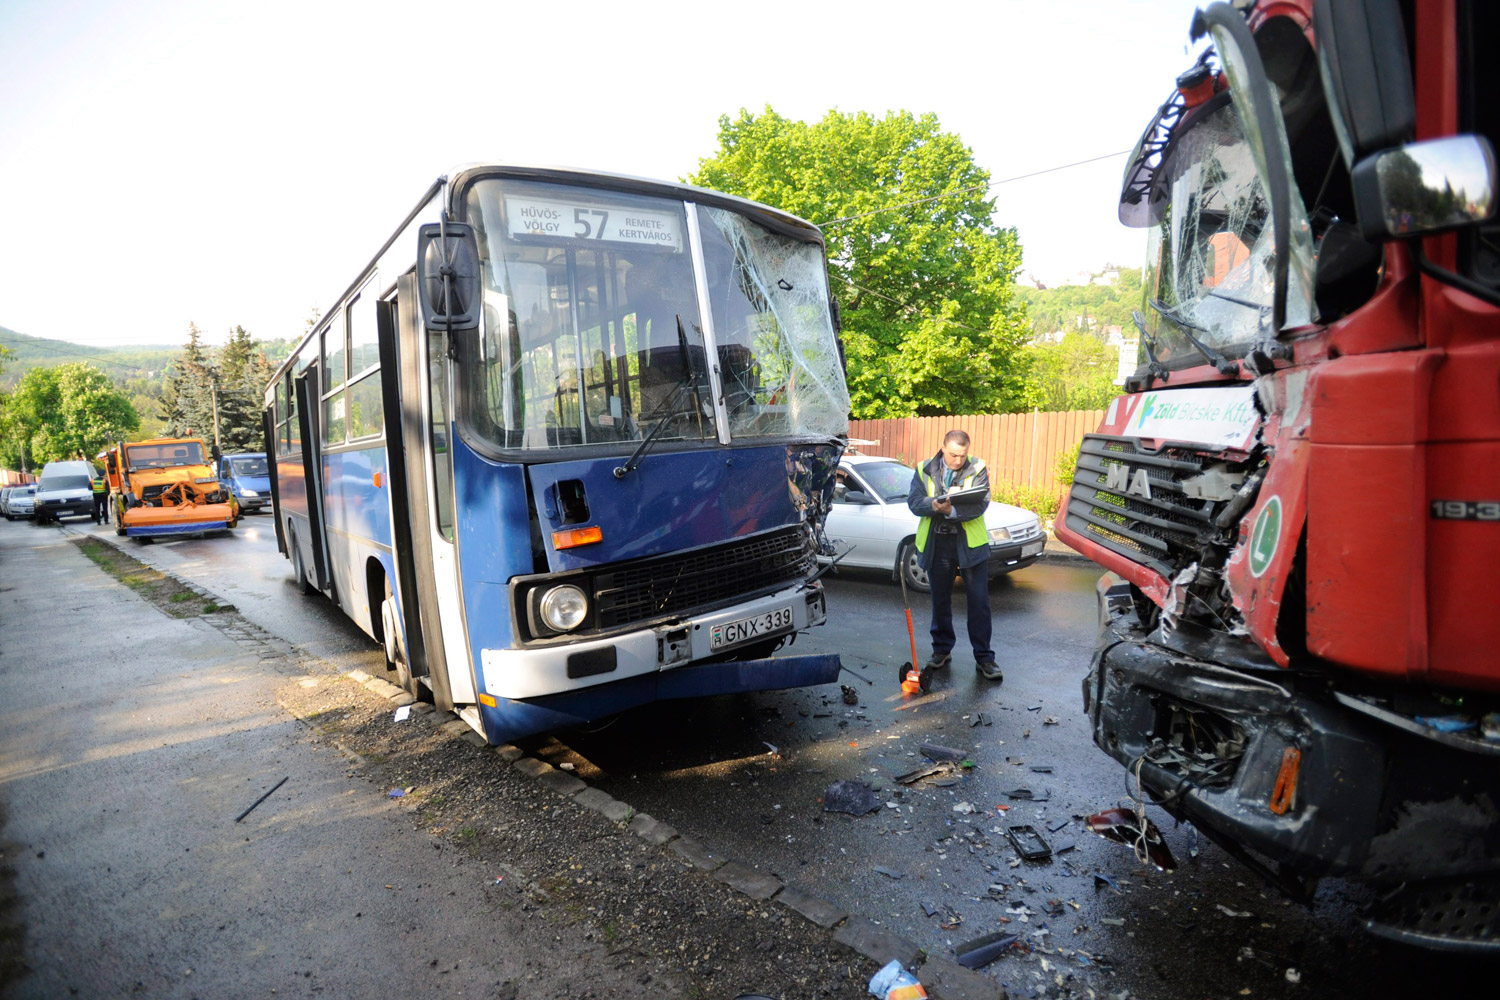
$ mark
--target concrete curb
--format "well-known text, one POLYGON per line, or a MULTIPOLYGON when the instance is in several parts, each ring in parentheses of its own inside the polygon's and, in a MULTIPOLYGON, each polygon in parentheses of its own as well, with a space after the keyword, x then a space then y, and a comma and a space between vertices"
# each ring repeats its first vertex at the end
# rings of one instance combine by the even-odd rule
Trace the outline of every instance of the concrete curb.
MULTIPOLYGON (((778 903, 820 928, 834 932, 831 939, 881 966, 897 958, 920 978, 933 1000, 1005 1000, 1007 995, 999 983, 985 975, 962 968, 946 957, 926 954, 918 944, 885 929, 867 917, 848 914, 832 902, 785 883, 775 876, 729 859, 699 841, 605 793, 579 778, 508 744, 489 748, 502 762, 551 791, 626 828, 647 843, 670 852, 690 871, 709 877, 753 901, 778 903)), ((487 746, 467 722, 439 714, 429 705, 417 702, 412 711, 429 717, 441 734, 487 746)), ((358 669, 342 675, 395 704, 411 702, 408 693, 358 669)), ((1073 558, 1088 563, 1075 553, 1073 558)))

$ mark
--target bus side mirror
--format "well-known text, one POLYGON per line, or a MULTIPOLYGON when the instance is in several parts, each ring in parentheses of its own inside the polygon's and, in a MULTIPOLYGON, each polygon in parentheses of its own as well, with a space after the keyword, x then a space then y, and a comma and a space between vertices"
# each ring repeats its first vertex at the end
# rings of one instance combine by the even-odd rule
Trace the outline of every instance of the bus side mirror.
POLYGON ((1412 143, 1370 155, 1354 166, 1351 177, 1360 231, 1369 240, 1420 236, 1482 222, 1494 216, 1496 207, 1497 163, 1493 147, 1483 135, 1459 135, 1412 143))
POLYGON ((461 222, 421 225, 418 236, 418 290, 424 322, 429 330, 456 332, 478 328, 481 297, 481 279, 476 237, 472 227, 461 222))

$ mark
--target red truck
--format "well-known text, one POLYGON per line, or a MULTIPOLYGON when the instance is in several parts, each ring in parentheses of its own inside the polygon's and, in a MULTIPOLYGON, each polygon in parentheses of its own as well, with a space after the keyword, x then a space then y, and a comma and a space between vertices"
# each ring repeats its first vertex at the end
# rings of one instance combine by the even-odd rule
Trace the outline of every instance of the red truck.
POLYGON ((1120 221, 1149 230, 1144 299, 1136 320, 1148 358, 1083 445, 1058 537, 1108 570, 1098 584, 1101 636, 1082 693, 1096 744, 1123 765, 1140 797, 1187 821, 1291 896, 1310 903, 1318 878, 1337 875, 1373 886, 1367 927, 1377 934, 1438 948, 1500 951, 1500 325, 1500 228, 1495 219, 1500 66, 1482 47, 1500 36, 1500 5, 1486 0, 1258 0, 1197 11, 1189 34, 1206 46, 1149 125, 1124 175, 1120 221))

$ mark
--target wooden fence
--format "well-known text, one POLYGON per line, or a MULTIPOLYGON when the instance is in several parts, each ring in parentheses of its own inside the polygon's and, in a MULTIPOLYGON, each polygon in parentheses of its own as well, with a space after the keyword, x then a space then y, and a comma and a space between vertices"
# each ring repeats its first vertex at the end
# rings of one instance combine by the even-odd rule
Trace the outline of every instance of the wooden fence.
POLYGON ((850 421, 849 438, 872 440, 880 443, 860 448, 864 453, 897 458, 914 465, 930 458, 940 450, 944 436, 951 429, 964 429, 971 437, 970 453, 986 460, 992 483, 1008 482, 1019 487, 1055 489, 1060 486, 1053 472, 1057 455, 1077 444, 1085 433, 1093 432, 1104 418, 1103 409, 1056 412, 1038 412, 1015 414, 900 418, 850 421))

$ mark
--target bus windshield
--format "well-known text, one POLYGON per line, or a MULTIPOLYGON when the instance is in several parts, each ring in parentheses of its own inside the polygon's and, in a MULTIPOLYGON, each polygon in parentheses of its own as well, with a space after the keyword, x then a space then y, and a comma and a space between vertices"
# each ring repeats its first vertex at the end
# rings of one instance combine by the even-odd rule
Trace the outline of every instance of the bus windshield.
MULTIPOLYGON (((1173 367, 1201 364, 1206 360, 1191 343, 1192 338, 1231 358, 1242 357, 1263 332, 1269 330, 1274 291, 1272 226, 1266 191, 1234 105, 1226 102, 1177 136, 1164 159, 1158 181, 1167 196, 1158 221, 1149 231, 1142 308, 1160 360, 1173 367)), ((1287 327, 1312 321, 1308 296, 1311 250, 1306 233, 1306 221, 1294 188, 1287 327)))
POLYGON ((478 232, 485 281, 481 336, 463 347, 463 402, 467 425, 499 448, 528 450, 639 441, 655 429, 657 440, 704 441, 720 437, 719 421, 727 416, 727 437, 840 433, 849 407, 830 317, 822 247, 771 232, 733 212, 661 198, 575 186, 490 178, 477 181, 467 193, 467 216, 478 232), (695 275, 689 223, 701 231, 706 274, 695 275), (712 326, 700 311, 699 277, 707 289, 712 326), (716 407, 711 378, 721 381, 723 408, 716 407))

